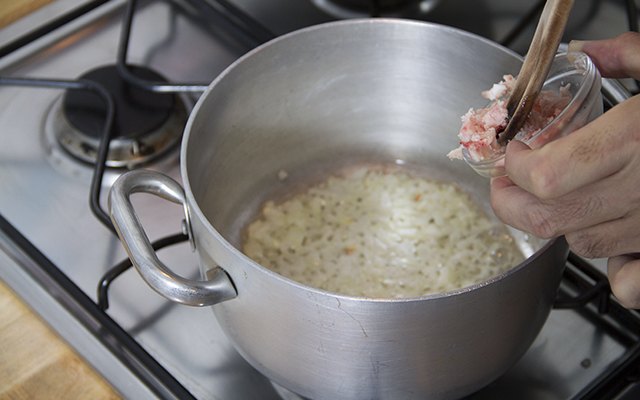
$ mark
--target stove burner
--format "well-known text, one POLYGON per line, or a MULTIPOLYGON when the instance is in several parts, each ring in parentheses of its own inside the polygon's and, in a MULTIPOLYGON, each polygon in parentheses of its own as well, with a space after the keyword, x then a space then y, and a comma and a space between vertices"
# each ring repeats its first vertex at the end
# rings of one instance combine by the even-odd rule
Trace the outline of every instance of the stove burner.
MULTIPOLYGON (((185 108, 173 94, 155 93, 133 86, 123 80, 114 65, 95 68, 79 78, 100 83, 112 94, 115 104, 115 112, 114 131, 107 160, 107 167, 131 167, 146 163, 164 154, 178 144, 186 118, 185 108)), ((91 164, 95 163, 105 118, 105 106, 103 100, 95 93, 82 90, 69 90, 64 94, 59 107, 53 107, 53 113, 62 115, 53 124, 54 135, 61 146, 70 154, 80 160, 91 164)), ((166 81, 161 75, 147 68, 136 66, 130 66, 131 71, 142 79, 157 81, 166 81)))
POLYGON ((349 18, 389 16, 405 16, 415 14, 424 14, 431 10, 439 0, 311 0, 317 7, 334 16, 340 18, 349 18))

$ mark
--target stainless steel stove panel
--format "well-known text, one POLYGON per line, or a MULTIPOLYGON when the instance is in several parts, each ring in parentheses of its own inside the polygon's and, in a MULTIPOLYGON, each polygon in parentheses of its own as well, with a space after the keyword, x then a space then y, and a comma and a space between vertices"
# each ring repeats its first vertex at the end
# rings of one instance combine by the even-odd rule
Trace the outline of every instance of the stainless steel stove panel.
MULTIPOLYGON (((118 240, 93 217, 88 207, 90 168, 64 159, 48 145, 42 131, 48 110, 61 94, 58 90, 9 87, 0 88, 0 212, 93 299, 100 276, 125 256, 118 240)), ((134 271, 129 271, 114 283, 110 292, 111 306, 108 313, 135 338, 197 398, 212 399, 280 398, 271 384, 242 360, 224 337, 210 310, 179 306, 168 302, 152 291, 134 271)), ((625 348, 573 311, 552 311, 548 323, 525 357, 503 377, 471 398, 565 399, 572 396, 621 355, 625 348)), ((153 67, 172 81, 210 81, 248 48, 226 36, 218 41, 215 27, 193 22, 171 2, 155 1, 140 6, 134 21, 129 61, 153 67)), ((0 62, 0 75, 43 77, 72 79, 96 66, 115 62, 124 1, 110 2, 58 32, 32 44, 0 62)), ((180 231, 181 208, 153 198, 135 197, 134 201, 152 240, 180 231)), ((292 2, 300 11, 301 19, 287 25, 274 16, 277 7, 246 0, 237 0, 238 4, 255 12, 273 15, 265 20, 280 27, 277 34, 314 21, 330 19, 300 0, 292 2)), ((196 259, 185 243, 160 252, 160 258, 185 276, 197 277, 196 259)), ((28 285, 11 268, 0 268, 0 276, 29 294, 28 285)), ((152 167, 179 179, 177 154, 152 167)), ((113 376, 97 357, 88 357, 108 378, 113 376)), ((117 174, 106 175, 103 192, 107 191, 117 174)), ((127 396, 128 385, 112 381, 115 387, 127 396)), ((479 10, 489 9, 489 2, 478 2, 479 10)), ((4 255, 0 260, 4 267, 9 262, 4 255)), ((67 339, 74 345, 72 331, 67 339)), ((196 97, 187 97, 188 104, 196 97)))
MULTIPOLYGON (((0 143, 0 212, 92 298, 96 298, 96 288, 102 273, 125 257, 119 241, 97 221, 88 208, 88 189, 92 170, 84 165, 49 155, 42 131, 47 112, 62 93, 58 90, 0 87, 0 143)), ((264 399, 275 393, 268 382, 244 362, 231 347, 215 322, 211 310, 181 307, 168 302, 152 291, 133 270, 113 284, 109 314, 135 337, 153 355, 199 398, 244 399, 259 393, 264 399)), ((209 81, 245 50, 212 40, 211 36, 175 13, 168 3, 154 2, 143 7, 136 13, 129 60, 151 66, 175 81, 209 81), (177 60, 162 54, 178 54, 177 60), (136 45, 147 41, 152 46, 136 45), (168 20, 175 26, 166 28, 168 20)), ((79 26, 49 44, 43 54, 39 52, 2 67, 2 75, 73 79, 92 67, 115 62, 123 1, 116 8, 111 4, 96 11, 86 27, 79 26)), ((153 198, 134 199, 151 239, 179 232, 182 209, 153 198)), ((160 257, 179 272, 192 277, 197 275, 197 262, 187 245, 179 245, 160 253, 160 257)), ((156 167, 178 179, 177 153, 156 167)), ((105 195, 116 175, 108 173, 103 190, 105 195)))
POLYGON ((473 399, 481 399, 516 398, 525 400, 544 399, 569 399, 577 395, 586 385, 617 360, 624 351, 623 347, 573 311, 567 310, 553 310, 541 333, 524 357, 508 373, 480 392, 469 397, 473 399))

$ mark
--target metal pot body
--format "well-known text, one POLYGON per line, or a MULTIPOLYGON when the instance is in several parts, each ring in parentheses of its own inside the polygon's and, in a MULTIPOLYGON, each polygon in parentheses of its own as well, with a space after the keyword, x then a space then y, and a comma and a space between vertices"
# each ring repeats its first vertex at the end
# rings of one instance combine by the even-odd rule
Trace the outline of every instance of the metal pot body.
MULTIPOLYGON (((301 285, 260 266, 241 253, 242 228, 255 214, 261 202, 321 171, 361 162, 395 162, 421 169, 435 179, 456 181, 490 212, 488 182, 462 162, 449 161, 445 155, 456 146, 460 117, 470 107, 485 104, 479 94, 506 73, 517 73, 522 59, 509 51, 485 39, 447 27, 424 23, 382 19, 341 21, 309 28, 283 36, 247 54, 218 77, 201 97, 188 122, 180 156, 186 196, 173 200, 185 203, 204 278, 211 280, 223 270, 236 291, 208 303, 221 301, 212 307, 221 326, 244 358, 273 381, 302 396, 315 399, 445 399, 462 397, 484 386, 502 374, 527 350, 547 318, 557 291, 568 249, 565 240, 541 241, 513 231, 528 258, 521 265, 487 282, 454 292, 404 300, 373 300, 337 295, 301 285), (283 182, 277 175, 284 169, 289 177, 283 182)), ((118 229, 126 236, 127 227, 118 229)))

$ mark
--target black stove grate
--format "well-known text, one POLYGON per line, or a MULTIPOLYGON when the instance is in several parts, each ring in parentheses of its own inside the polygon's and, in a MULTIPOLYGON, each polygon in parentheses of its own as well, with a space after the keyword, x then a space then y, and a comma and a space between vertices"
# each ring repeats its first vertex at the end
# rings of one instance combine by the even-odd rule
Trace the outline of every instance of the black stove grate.
POLYGON ((570 252, 562 282, 554 308, 559 309, 571 308, 600 329, 623 344, 627 349, 624 355, 611 367, 590 383, 573 398, 577 399, 609 399, 638 398, 636 397, 619 397, 640 386, 640 312, 624 308, 616 301, 611 292, 607 277, 590 263, 570 252))
POLYGON ((55 297, 55 299, 79 321, 136 376, 160 398, 165 399, 195 399, 187 389, 160 364, 126 331, 106 313, 74 283, 49 259, 0 214, 0 231, 10 242, 7 247, 20 254, 10 254, 14 259, 29 260, 21 265, 33 279, 55 297))

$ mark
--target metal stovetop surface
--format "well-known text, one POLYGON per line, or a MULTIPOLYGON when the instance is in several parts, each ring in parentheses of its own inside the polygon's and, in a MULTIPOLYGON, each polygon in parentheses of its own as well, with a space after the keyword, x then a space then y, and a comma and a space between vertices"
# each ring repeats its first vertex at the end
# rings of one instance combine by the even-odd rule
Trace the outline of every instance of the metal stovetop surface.
MULTIPOLYGON (((89 187, 92 169, 63 157, 47 136, 46 129, 49 112, 62 94, 60 90, 0 86, 0 213, 88 296, 95 301, 98 281, 110 267, 126 257, 118 240, 94 218, 88 207, 89 187)), ((213 399, 281 398, 277 390, 242 359, 225 338, 209 309, 174 305, 153 292, 134 271, 128 271, 112 285, 108 314, 135 339, 195 397, 213 399)), ((503 377, 471 398, 566 399, 575 395, 604 369, 616 363, 626 347, 572 310, 555 310, 535 342, 523 359, 503 377)), ((195 21, 177 2, 153 1, 139 5, 135 18, 128 61, 152 67, 173 81, 209 81, 250 47, 209 24, 195 21)), ((0 75, 72 79, 97 66, 114 63, 125 1, 110 1, 89 13, 0 60, 0 75)), ((57 295, 38 285, 20 266, 31 262, 21 257, 7 238, 0 234, 0 275, 22 296, 126 397, 153 397, 159 395, 146 389, 136 377, 127 377, 126 368, 68 316, 65 309, 52 304, 57 295)), ((262 15, 266 25, 277 34, 311 23, 331 19, 300 0, 289 2, 297 11, 299 18, 282 20, 282 8, 248 0, 234 2, 255 15, 262 15)), ((180 207, 142 196, 133 199, 151 239, 179 232, 183 212, 180 207)), ((185 243, 160 252, 160 258, 182 275, 192 277, 198 276, 196 258, 185 243)), ((179 179, 177 152, 152 167, 179 179)), ((102 194, 107 192, 117 173, 107 173, 102 194)), ((516 12, 511 4, 498 14, 506 18, 516 12)), ((499 37, 506 29, 492 25, 489 34, 499 37)), ((496 5, 478 1, 478 10, 488 10, 496 5)), ((599 29, 587 26, 588 36, 599 29)), ((190 94, 187 104, 197 99, 190 94)))

